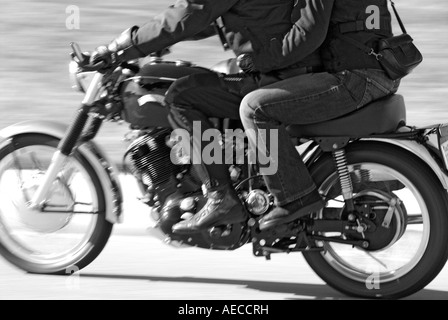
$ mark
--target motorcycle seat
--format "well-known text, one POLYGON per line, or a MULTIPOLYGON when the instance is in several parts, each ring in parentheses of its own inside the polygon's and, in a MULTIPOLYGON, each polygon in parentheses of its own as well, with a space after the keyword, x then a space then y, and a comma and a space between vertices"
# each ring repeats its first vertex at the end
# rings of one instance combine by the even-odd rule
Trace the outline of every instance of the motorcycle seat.
POLYGON ((400 127, 406 125, 406 110, 403 96, 395 94, 375 101, 356 111, 342 117, 319 123, 307 125, 289 125, 287 129, 290 135, 294 137, 310 138, 313 137, 348 137, 353 139, 365 137, 375 134, 382 134, 394 132, 400 127))

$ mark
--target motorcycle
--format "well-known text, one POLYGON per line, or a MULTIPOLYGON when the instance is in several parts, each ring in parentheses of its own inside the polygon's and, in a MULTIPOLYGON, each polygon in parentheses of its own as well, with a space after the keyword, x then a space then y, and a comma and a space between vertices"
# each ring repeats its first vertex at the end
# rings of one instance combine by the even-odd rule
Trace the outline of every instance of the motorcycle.
MULTIPOLYGON (((236 72, 234 60, 223 62, 210 70, 184 61, 166 61, 160 54, 142 67, 137 63, 122 63, 111 68, 98 70, 88 64, 88 58, 74 42, 70 68, 75 87, 86 94, 70 127, 52 121, 40 120, 18 123, 0 131, 0 254, 14 265, 30 273, 45 274, 65 274, 74 268, 79 270, 92 263, 104 248, 111 234, 114 224, 122 222, 122 192, 115 167, 94 141, 104 121, 125 121, 131 124, 131 141, 124 157, 124 167, 133 174, 141 190, 141 200, 147 205, 156 224, 150 233, 177 247, 196 247, 211 250, 236 250, 246 245, 252 245, 254 256, 270 259, 273 254, 301 252, 313 270, 330 286, 348 295, 367 298, 398 298, 410 295, 422 289, 436 277, 445 265, 448 255, 448 126, 440 124, 419 128, 406 125, 406 109, 403 96, 393 95, 375 102, 349 115, 322 123, 302 126, 290 125, 288 130, 326 203, 323 209, 305 218, 261 232, 258 221, 274 207, 274 200, 265 185, 257 165, 246 163, 228 165, 233 185, 249 214, 248 220, 242 223, 221 226, 193 235, 181 235, 171 232, 174 224, 195 214, 206 202, 198 173, 176 148, 178 139, 169 119, 169 113, 163 104, 163 96, 173 82, 182 77, 196 73, 214 72, 227 73, 236 72)), ((236 125, 227 119, 212 119, 221 132, 236 125)))

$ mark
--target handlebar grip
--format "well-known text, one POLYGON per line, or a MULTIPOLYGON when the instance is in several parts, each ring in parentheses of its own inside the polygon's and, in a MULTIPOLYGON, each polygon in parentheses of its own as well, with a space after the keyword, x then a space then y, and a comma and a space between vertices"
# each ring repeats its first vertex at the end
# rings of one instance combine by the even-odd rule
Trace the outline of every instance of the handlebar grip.
POLYGON ((76 57, 79 61, 83 61, 84 57, 79 45, 77 43, 73 42, 71 42, 70 45, 76 57))

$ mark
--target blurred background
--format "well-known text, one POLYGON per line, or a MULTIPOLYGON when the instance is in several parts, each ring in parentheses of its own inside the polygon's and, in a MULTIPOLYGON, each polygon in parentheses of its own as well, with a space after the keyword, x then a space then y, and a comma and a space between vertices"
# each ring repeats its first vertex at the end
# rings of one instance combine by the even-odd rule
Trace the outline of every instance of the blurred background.
MULTIPOLYGON (((72 90, 68 75, 68 66, 71 41, 78 42, 84 51, 90 51, 100 45, 108 43, 124 30, 133 25, 141 25, 151 16, 160 12, 174 1, 160 0, 135 0, 131 2, 111 0, 105 2, 81 0, 0 0, 0 129, 16 122, 33 119, 50 119, 69 123, 81 101, 83 95, 72 90), (71 24, 73 11, 70 6, 76 6, 80 11, 79 25, 71 24), (67 27, 67 22, 74 28, 67 27)), ((403 81, 400 91, 405 97, 408 109, 408 124, 419 126, 436 123, 448 122, 448 64, 447 60, 448 46, 448 3, 443 0, 428 0, 424 2, 415 0, 395 0, 396 4, 409 33, 423 54, 425 59, 422 65, 403 81)), ((231 52, 225 52, 218 39, 214 37, 206 40, 178 44, 172 48, 172 54, 165 58, 188 60, 205 67, 209 67, 220 61, 232 56, 231 52)), ((97 139, 114 159, 119 160, 126 145, 121 141, 124 133, 128 131, 127 124, 110 123, 105 126, 97 139)), ((395 23, 395 33, 401 33, 395 23)))
MULTIPOLYGON (((268 265, 264 260, 252 259, 250 251, 237 251, 228 257, 227 253, 200 251, 181 253, 164 245, 157 240, 138 236, 144 234, 147 224, 145 207, 135 199, 136 187, 125 192, 125 201, 126 223, 116 229, 119 235, 138 235, 113 238, 105 251, 82 279, 82 290, 67 289, 66 279, 24 275, 18 270, 1 265, 2 271, 0 297, 6 298, 87 299, 94 298, 167 299, 185 297, 196 299, 225 299, 229 297, 247 299, 309 298, 344 297, 322 284, 305 264, 288 263, 293 256, 276 257, 268 265), (240 269, 235 261, 244 261, 244 270, 240 269), (290 283, 291 279, 298 279, 299 283, 290 283), (280 274, 271 270, 283 270, 280 274)), ((107 44, 124 30, 133 25, 141 25, 151 16, 160 12, 176 0, 91 1, 85 0, 0 0, 0 129, 20 121, 36 119, 51 119, 69 124, 83 96, 71 89, 68 73, 70 42, 78 42, 84 51, 90 51, 100 45, 107 44), (67 22, 72 22, 70 6, 76 6, 80 11, 79 28, 67 28, 67 22)), ((419 126, 448 122, 448 2, 444 0, 395 0, 409 33, 413 36, 425 59, 422 65, 403 81, 400 91, 407 101, 409 124, 419 126)), ((182 43, 173 47, 171 55, 165 58, 188 60, 207 68, 232 56, 231 52, 224 52, 217 37, 201 41, 182 43)), ((125 124, 107 123, 97 139, 113 160, 120 161, 126 147, 122 139, 129 127, 125 124)), ((446 299, 447 276, 445 272, 432 289, 423 291, 418 297, 446 299)), ((400 32, 395 23, 396 34, 400 32)))

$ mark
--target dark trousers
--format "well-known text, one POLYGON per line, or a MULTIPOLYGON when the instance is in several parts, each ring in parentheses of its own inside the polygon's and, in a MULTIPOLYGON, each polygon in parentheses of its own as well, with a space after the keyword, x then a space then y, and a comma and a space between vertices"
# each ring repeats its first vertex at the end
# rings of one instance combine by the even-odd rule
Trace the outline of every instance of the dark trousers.
MULTIPOLYGON (((354 111, 373 101, 396 92, 400 82, 390 80, 382 70, 361 70, 345 71, 334 74, 325 72, 300 75, 283 80, 274 81, 261 87, 259 80, 251 76, 222 76, 213 73, 197 74, 180 79, 173 84, 166 96, 166 103, 170 105, 173 116, 191 130, 194 121, 200 121, 202 132, 213 126, 207 119, 213 117, 241 120, 249 140, 252 153, 263 150, 270 163, 275 165, 273 172, 262 173, 270 192, 274 195, 277 205, 282 206, 296 200, 314 190, 316 187, 306 167, 286 131, 285 124, 311 124, 336 118, 354 111), (272 146, 276 146, 276 152, 272 152, 272 146)), ((210 164, 205 169, 211 178, 219 183, 226 183, 229 178, 228 168, 222 164, 210 164)))
MULTIPOLYGON (((215 127, 209 120, 211 118, 228 119, 235 120, 240 124, 240 104, 245 95, 259 87, 259 80, 253 76, 241 74, 233 75, 223 75, 211 72, 209 73, 194 74, 177 80, 170 88, 166 94, 165 103, 171 108, 171 114, 179 125, 191 132, 195 121, 199 121, 201 125, 201 135, 208 129, 215 127)), ((206 165, 202 164, 197 170, 203 179, 203 183, 207 186, 221 185, 229 182, 229 172, 228 167, 224 164, 219 164, 214 163, 206 165)), ((200 149, 201 155, 208 142, 200 141, 195 141, 194 144, 200 144, 200 149)))

